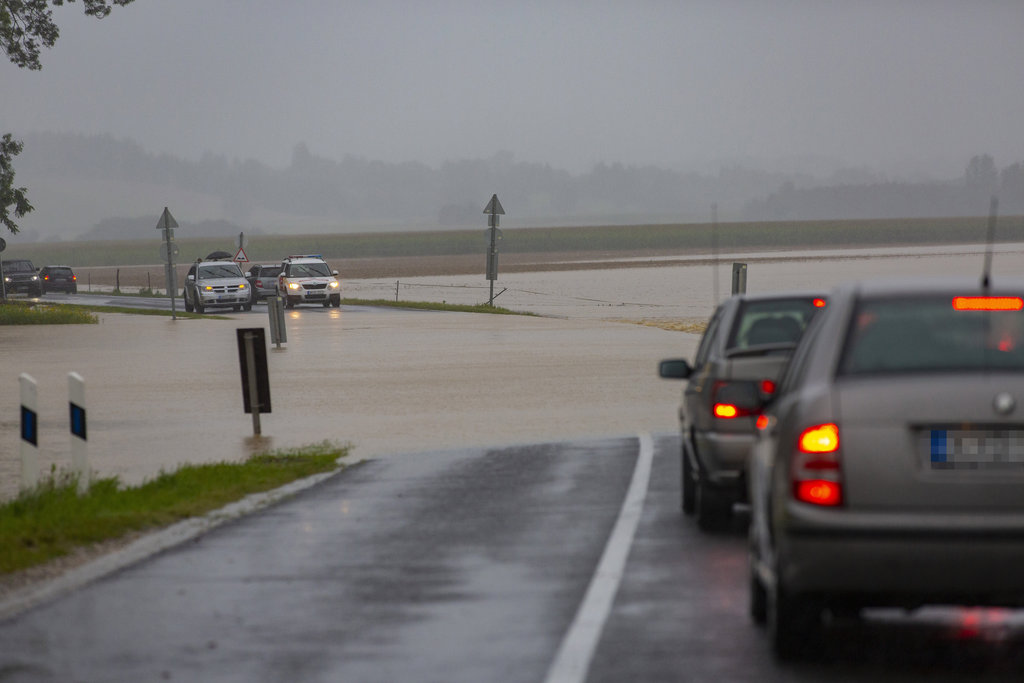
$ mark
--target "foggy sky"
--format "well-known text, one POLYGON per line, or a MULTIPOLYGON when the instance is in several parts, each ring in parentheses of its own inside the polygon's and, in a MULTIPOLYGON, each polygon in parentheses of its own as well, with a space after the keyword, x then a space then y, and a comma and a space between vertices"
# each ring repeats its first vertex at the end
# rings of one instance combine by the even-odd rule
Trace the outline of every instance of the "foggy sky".
POLYGON ((1024 2, 973 0, 643 1, 613 2, 525 1, 139 0, 100 21, 83 17, 81 3, 53 9, 62 34, 55 48, 42 53, 42 72, 0 66, 0 132, 83 132, 136 140, 148 151, 198 159, 205 152, 285 167, 300 141, 314 154, 340 160, 346 155, 393 162, 418 161, 435 167, 447 160, 488 157, 507 150, 519 161, 543 162, 578 174, 598 163, 653 164, 672 169, 714 172, 721 163, 739 162, 786 169, 811 157, 884 172, 957 177, 972 154, 991 153, 1000 167, 1024 159, 1024 2))

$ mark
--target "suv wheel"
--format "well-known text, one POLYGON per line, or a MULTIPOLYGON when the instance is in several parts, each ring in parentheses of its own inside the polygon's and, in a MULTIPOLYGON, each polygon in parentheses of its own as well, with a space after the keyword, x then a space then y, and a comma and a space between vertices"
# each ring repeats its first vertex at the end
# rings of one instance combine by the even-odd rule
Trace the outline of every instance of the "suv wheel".
POLYGON ((187 290, 183 290, 182 297, 184 303, 184 307, 186 312, 193 312, 194 308, 193 305, 189 299, 187 294, 187 290))
POLYGON ((201 314, 205 312, 205 309, 200 297, 196 296, 194 303, 194 308, 196 312, 201 314))
POLYGON ((698 527, 704 531, 715 531, 722 530, 731 519, 731 504, 728 498, 721 492, 715 489, 704 480, 700 479, 696 482, 695 491, 695 510, 698 527))
POLYGON ((336 308, 340 307, 341 303, 341 298, 340 293, 336 295, 332 295, 330 299, 331 306, 336 308))

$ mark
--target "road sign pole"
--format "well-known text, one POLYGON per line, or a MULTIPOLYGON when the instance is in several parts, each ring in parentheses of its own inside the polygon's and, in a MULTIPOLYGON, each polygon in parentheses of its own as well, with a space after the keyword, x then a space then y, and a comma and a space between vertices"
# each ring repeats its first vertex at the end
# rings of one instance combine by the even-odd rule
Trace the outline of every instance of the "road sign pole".
POLYGON ((178 225, 166 206, 158 221, 156 229, 161 230, 164 241, 163 249, 166 259, 166 270, 167 290, 171 300, 172 320, 176 320, 175 291, 177 287, 176 281, 175 258, 177 248, 174 242, 174 230, 178 225))
POLYGON ((246 369, 248 380, 248 390, 252 416, 253 432, 254 436, 261 436, 260 411, 258 392, 255 351, 253 339, 255 335, 250 332, 244 332, 244 341, 246 353, 246 369))
POLYGON ((490 283, 490 293, 488 305, 493 307, 494 297, 494 282, 497 278, 498 264, 498 257, 497 248, 499 216, 505 213, 495 193, 483 210, 483 214, 488 214, 489 238, 489 244, 486 262, 486 276, 490 283))

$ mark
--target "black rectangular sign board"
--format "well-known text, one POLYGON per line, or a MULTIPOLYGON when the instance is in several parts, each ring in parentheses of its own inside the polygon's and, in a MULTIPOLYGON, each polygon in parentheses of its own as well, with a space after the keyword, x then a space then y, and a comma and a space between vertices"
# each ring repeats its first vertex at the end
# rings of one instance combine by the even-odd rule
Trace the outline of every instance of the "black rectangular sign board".
POLYGON ((246 341, 246 336, 251 335, 253 356, 259 413, 271 413, 271 403, 268 370, 265 332, 264 328, 238 328, 236 333, 240 363, 244 409, 245 413, 253 413, 250 397, 248 363, 248 355, 246 341))

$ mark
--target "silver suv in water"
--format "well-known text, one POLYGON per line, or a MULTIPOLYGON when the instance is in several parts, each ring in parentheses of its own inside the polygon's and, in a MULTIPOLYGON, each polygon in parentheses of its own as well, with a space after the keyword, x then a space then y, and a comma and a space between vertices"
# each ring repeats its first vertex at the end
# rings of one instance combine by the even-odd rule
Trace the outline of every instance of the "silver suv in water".
POLYGON ((720 304, 713 314, 699 345, 693 365, 683 358, 661 361, 659 373, 662 378, 688 380, 684 389, 679 414, 682 441, 681 458, 681 507, 686 514, 695 514, 701 530, 718 530, 730 522, 734 503, 746 501, 746 469, 749 450, 754 440, 755 424, 762 404, 771 394, 786 362, 808 323, 825 304, 824 295, 809 293, 738 294, 720 304))
POLYGON ((236 263, 232 261, 198 261, 192 264, 187 274, 183 294, 185 311, 203 313, 207 307, 230 307, 234 310, 251 310, 252 304, 250 293, 250 286, 236 263))

